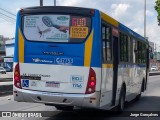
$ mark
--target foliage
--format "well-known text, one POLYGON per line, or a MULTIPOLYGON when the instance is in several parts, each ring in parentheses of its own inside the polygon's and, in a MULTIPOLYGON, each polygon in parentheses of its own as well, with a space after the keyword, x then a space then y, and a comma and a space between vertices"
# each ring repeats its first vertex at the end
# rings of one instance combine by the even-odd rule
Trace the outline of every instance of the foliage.
POLYGON ((160 0, 156 0, 155 4, 156 2, 155 9, 157 11, 158 15, 157 17, 158 21, 158 25, 160 25, 160 0))

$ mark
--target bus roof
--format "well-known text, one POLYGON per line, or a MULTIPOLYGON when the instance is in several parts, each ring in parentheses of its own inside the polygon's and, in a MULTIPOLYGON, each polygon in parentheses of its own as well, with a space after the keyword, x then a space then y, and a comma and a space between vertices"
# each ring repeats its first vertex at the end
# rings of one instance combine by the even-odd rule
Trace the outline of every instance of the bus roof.
POLYGON ((77 14, 88 15, 92 16, 93 14, 92 15, 91 10, 95 10, 93 9, 78 7, 62 6, 37 6, 35 7, 30 7, 24 8, 21 10, 21 14, 27 14, 42 13, 64 13, 77 14))
MULTIPOLYGON (((21 14, 36 13, 43 13, 41 12, 45 13, 45 12, 49 13, 53 13, 54 10, 54 13, 62 13, 60 12, 67 13, 71 13, 75 14, 73 13, 79 14, 88 15, 92 16, 91 10, 95 10, 96 9, 88 8, 79 7, 63 6, 36 6, 38 7, 33 7, 23 8, 21 12, 21 14)), ((143 41, 148 43, 148 40, 143 37, 129 28, 119 22, 113 18, 106 14, 102 12, 101 11, 101 16, 103 20, 104 20, 110 24, 116 27, 123 32, 124 32, 131 35, 136 38, 143 41)))
POLYGON ((121 31, 133 36, 134 37, 138 39, 148 43, 148 40, 143 37, 129 28, 124 25, 113 18, 106 14, 102 12, 101 11, 101 16, 103 20, 104 20, 110 24, 116 27, 121 31))

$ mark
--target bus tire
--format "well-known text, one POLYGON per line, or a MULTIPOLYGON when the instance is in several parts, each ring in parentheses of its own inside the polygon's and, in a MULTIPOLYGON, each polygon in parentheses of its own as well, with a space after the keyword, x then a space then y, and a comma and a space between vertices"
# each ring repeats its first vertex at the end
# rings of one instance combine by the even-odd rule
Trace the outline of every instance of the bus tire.
POLYGON ((141 93, 137 95, 135 99, 136 101, 140 100, 141 96, 141 93))
POLYGON ((56 106, 54 107, 58 110, 68 111, 72 111, 73 110, 73 106, 56 106))
POLYGON ((124 110, 125 100, 125 90, 124 85, 121 89, 120 93, 119 102, 117 108, 117 109, 119 113, 123 111, 124 110))

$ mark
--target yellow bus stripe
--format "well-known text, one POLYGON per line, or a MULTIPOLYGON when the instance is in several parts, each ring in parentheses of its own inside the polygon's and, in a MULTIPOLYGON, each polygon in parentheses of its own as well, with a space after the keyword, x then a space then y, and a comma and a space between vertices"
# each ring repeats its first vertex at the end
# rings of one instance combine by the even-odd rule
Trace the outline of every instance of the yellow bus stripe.
POLYGON ((113 68, 113 64, 102 64, 102 68, 113 68))
POLYGON ((19 57, 19 61, 20 63, 24 63, 24 39, 22 35, 21 30, 19 28, 18 37, 18 44, 19 50, 18 48, 19 57))
POLYGON ((116 27, 118 27, 118 23, 119 25, 118 21, 117 21, 111 17, 107 15, 102 12, 101 13, 101 18, 105 21, 116 27))
POLYGON ((89 67, 91 62, 92 46, 93 38, 93 30, 90 35, 85 44, 85 51, 84 62, 84 66, 89 67))

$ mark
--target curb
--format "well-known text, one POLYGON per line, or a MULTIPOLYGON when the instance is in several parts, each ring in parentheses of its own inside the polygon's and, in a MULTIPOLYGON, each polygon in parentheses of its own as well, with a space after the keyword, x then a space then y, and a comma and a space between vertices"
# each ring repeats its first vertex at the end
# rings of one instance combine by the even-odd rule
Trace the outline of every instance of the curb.
POLYGON ((160 75, 160 72, 156 72, 154 73, 149 73, 149 76, 160 75))
POLYGON ((13 81, 13 78, 0 78, 0 82, 8 82, 13 81))

